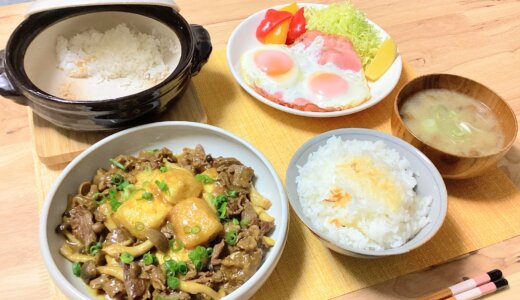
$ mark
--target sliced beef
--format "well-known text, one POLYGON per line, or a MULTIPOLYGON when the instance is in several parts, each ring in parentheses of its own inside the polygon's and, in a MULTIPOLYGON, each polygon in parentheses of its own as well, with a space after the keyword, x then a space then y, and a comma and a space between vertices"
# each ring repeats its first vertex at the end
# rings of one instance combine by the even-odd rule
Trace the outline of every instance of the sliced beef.
POLYGON ((148 265, 150 266, 145 266, 144 269, 148 274, 150 278, 150 281, 154 289, 157 290, 162 291, 166 289, 166 279, 165 275, 162 270, 158 267, 154 265, 148 265))
POLYGON ((234 198, 228 197, 227 209, 226 210, 228 216, 236 216, 240 215, 249 201, 245 196, 241 194, 237 197, 234 198))
POLYGON ((110 232, 107 236, 105 240, 105 245, 114 244, 119 243, 120 244, 128 240, 133 241, 133 237, 132 236, 126 229, 119 227, 110 232))
POLYGON ((89 246, 91 243, 96 241, 96 235, 92 227, 93 223, 93 214, 86 208, 82 206, 76 206, 70 210, 70 224, 72 229, 72 233, 78 240, 82 242, 84 246, 89 246))
POLYGON ((230 165, 222 164, 217 168, 218 174, 218 181, 229 190, 233 190, 242 194, 247 194, 252 184, 252 180, 254 176, 254 172, 253 169, 242 165, 243 164, 234 164, 230 165))
POLYGON ((99 277, 90 281, 90 287, 94 289, 101 289, 112 298, 126 294, 124 284, 120 281, 104 274, 99 277))
POLYGON ((183 149, 183 152, 178 162, 183 167, 189 170, 193 173, 200 173, 210 168, 211 168, 211 164, 207 160, 205 152, 201 145, 197 145, 194 149, 186 148, 183 149))
POLYGON ((268 235, 273 229, 275 227, 274 222, 270 222, 260 221, 259 228, 260 226, 260 235, 263 236, 268 235))
POLYGON ((92 201, 91 197, 81 195, 77 195, 72 198, 72 207, 82 206, 90 211, 94 211, 96 207, 96 204, 92 201))
POLYGON ((138 262, 133 262, 128 265, 126 264, 123 265, 124 277, 124 285, 129 299, 141 299, 145 294, 148 290, 149 284, 146 279, 141 278, 141 274, 143 271, 138 262))
POLYGON ((213 247, 213 250, 210 262, 211 266, 213 266, 213 267, 218 265, 221 264, 221 257, 225 249, 225 242, 223 238, 220 242, 213 247))
POLYGON ((223 286, 225 291, 229 293, 234 290, 245 282, 249 278, 255 273, 261 261, 262 255, 262 250, 258 249, 251 252, 238 251, 231 254, 225 258, 222 262, 221 271, 225 277, 226 281, 223 286))
POLYGON ((218 158, 214 159, 212 163, 212 167, 216 168, 219 172, 224 170, 226 168, 233 165, 242 165, 242 163, 238 160, 236 158, 226 157, 216 157, 218 158))
POLYGON ((260 230, 258 226, 254 225, 253 225, 251 226, 250 226, 246 229, 241 230, 237 238, 238 241, 236 245, 239 249, 249 252, 254 251, 258 249, 258 242, 261 238, 260 234, 260 230))
POLYGON ((219 271, 210 271, 206 272, 199 272, 199 277, 194 281, 198 283, 204 284, 212 288, 224 282, 225 280, 224 275, 219 271))
POLYGON ((163 148, 157 151, 143 151, 139 154, 138 158, 141 162, 140 164, 136 165, 136 169, 143 169, 147 167, 154 169, 160 168, 163 164, 165 160, 171 163, 177 162, 176 158, 170 150, 166 148, 163 148))
POLYGON ((188 263, 188 271, 186 275, 184 276, 184 280, 191 280, 197 277, 197 272, 193 264, 194 263, 188 263))
POLYGON ((247 203, 241 213, 241 220, 246 224, 258 224, 259 220, 258 215, 251 204, 249 203, 247 203))
POLYGON ((96 267, 96 263, 93 261, 86 261, 81 267, 81 277, 84 281, 88 283, 92 278, 96 277, 97 273, 96 267))

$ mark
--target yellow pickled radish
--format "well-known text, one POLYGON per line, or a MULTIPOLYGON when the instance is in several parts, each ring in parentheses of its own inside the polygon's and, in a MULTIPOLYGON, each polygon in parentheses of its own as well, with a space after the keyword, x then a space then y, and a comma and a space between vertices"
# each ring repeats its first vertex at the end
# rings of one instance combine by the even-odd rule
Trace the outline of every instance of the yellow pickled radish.
POLYGON ((288 5, 279 9, 279 11, 285 11, 289 12, 294 15, 298 10, 299 8, 296 2, 293 2, 288 5))
POLYGON ((375 81, 379 79, 390 67, 395 59, 397 55, 397 50, 395 42, 391 39, 386 39, 381 45, 376 54, 374 58, 367 66, 365 70, 365 75, 367 79, 371 81, 375 81))

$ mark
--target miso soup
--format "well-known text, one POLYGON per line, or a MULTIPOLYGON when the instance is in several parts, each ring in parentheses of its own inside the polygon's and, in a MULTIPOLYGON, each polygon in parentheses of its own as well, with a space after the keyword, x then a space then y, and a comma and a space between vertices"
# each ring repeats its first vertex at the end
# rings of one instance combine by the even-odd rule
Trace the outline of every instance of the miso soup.
POLYGON ((451 154, 462 156, 483 156, 498 153, 504 144, 505 136, 495 114, 483 103, 467 95, 446 89, 429 89, 414 94, 403 105, 400 111, 401 117, 408 128, 422 141, 434 147, 451 154))

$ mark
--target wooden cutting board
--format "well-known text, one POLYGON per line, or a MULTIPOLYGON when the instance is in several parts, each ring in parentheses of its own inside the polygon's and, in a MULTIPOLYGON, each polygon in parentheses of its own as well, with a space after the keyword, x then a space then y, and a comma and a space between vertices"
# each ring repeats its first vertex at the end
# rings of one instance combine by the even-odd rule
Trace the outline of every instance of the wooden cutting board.
MULTIPOLYGON (((114 132, 81 132, 63 129, 58 127, 36 115, 30 109, 30 129, 32 133, 36 153, 42 163, 51 166, 69 162, 89 146, 114 132)), ((197 94, 194 86, 191 82, 184 96, 176 102, 169 106, 157 121, 177 120, 207 123, 207 116, 197 94)))

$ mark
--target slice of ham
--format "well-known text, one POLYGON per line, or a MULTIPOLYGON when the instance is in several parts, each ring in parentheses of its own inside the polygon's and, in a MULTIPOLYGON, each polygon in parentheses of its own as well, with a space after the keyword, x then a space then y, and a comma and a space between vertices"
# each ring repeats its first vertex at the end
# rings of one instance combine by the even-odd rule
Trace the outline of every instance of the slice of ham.
POLYGON ((324 38, 324 45, 320 52, 318 62, 319 64, 323 65, 327 63, 332 63, 341 69, 346 70, 351 70, 358 73, 361 70, 362 66, 361 60, 355 51, 351 42, 345 37, 327 34, 317 31, 308 31, 298 38, 293 47, 299 43, 303 43, 306 49, 318 37, 324 38))

